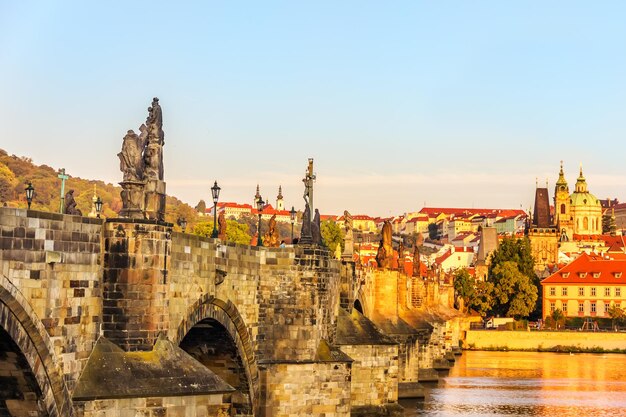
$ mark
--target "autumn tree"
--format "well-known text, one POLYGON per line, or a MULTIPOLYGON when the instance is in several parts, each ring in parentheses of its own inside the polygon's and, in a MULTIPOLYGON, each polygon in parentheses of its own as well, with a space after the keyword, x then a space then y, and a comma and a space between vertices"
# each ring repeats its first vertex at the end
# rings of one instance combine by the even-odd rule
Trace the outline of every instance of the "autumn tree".
POLYGON ((249 232, 249 226, 244 223, 240 223, 235 220, 231 219, 226 219, 226 237, 227 241, 246 245, 250 245, 251 240, 251 236, 249 232))

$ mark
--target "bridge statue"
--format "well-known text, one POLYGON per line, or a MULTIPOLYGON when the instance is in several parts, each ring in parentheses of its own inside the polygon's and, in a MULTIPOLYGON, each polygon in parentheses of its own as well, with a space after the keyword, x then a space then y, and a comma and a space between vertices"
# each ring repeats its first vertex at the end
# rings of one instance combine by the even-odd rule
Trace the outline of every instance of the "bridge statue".
POLYGON ((149 219, 163 222, 165 218, 165 207, 166 187, 163 178, 163 155, 164 133, 162 129, 162 110, 157 98, 153 98, 152 106, 148 108, 148 116, 145 123, 140 128, 141 135, 137 135, 133 130, 129 130, 123 140, 122 149, 118 156, 120 160, 120 169, 123 175, 121 198, 123 207, 119 216, 137 219, 149 219))
POLYGON ((353 258, 354 247, 353 224, 353 218, 351 214, 346 210, 344 212, 344 249, 342 254, 342 258, 346 260, 352 260, 353 258))
POLYGON ((381 232, 381 239, 377 255, 376 256, 377 263, 379 268, 389 268, 391 264, 393 258, 392 235, 392 230, 391 223, 387 220, 385 220, 381 232))

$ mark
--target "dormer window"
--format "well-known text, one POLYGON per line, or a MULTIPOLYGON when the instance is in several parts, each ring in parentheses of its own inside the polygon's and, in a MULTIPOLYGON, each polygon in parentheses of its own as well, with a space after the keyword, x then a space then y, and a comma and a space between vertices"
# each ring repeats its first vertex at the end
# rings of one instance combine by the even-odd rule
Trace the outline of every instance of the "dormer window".
POLYGON ((578 274, 580 278, 585 278, 587 275, 587 273, 585 272, 581 272, 578 274))
POLYGON ((616 278, 621 278, 622 274, 622 272, 615 272, 614 274, 616 278))
POLYGON ((593 274, 593 278, 598 278, 600 277, 600 273, 598 272, 594 272, 593 274))
POLYGON ((564 272, 566 273, 562 273, 562 277, 564 278, 568 278, 569 276, 569 272, 564 272))

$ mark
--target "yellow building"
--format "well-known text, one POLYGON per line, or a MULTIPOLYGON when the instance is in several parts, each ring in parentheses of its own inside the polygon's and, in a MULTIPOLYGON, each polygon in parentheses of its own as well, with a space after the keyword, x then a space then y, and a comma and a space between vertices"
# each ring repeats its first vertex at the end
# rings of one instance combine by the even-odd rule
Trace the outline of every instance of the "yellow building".
POLYGON ((611 305, 626 309, 626 256, 614 257, 582 253, 579 257, 555 273, 541 281, 543 298, 542 315, 545 320, 555 309, 560 309, 566 317, 609 317, 607 312, 611 305))
POLYGON ((561 237, 562 241, 576 239, 576 235, 598 235, 602 233, 602 209, 600 201, 592 194, 588 190, 586 180, 583 174, 581 165, 579 176, 576 183, 575 190, 571 195, 567 196, 569 191, 567 183, 564 177, 562 164, 555 190, 555 218, 561 237))

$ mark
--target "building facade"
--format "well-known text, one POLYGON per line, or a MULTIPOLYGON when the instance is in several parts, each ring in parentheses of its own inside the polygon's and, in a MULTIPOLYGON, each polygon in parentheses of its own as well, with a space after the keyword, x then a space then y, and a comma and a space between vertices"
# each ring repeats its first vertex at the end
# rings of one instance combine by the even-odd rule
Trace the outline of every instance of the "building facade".
POLYGON ((604 255, 590 255, 583 253, 573 261, 545 279, 541 282, 543 298, 542 315, 544 319, 549 316, 557 309, 561 310, 566 317, 608 317, 608 311, 611 305, 626 309, 626 257, 615 257, 604 255))

